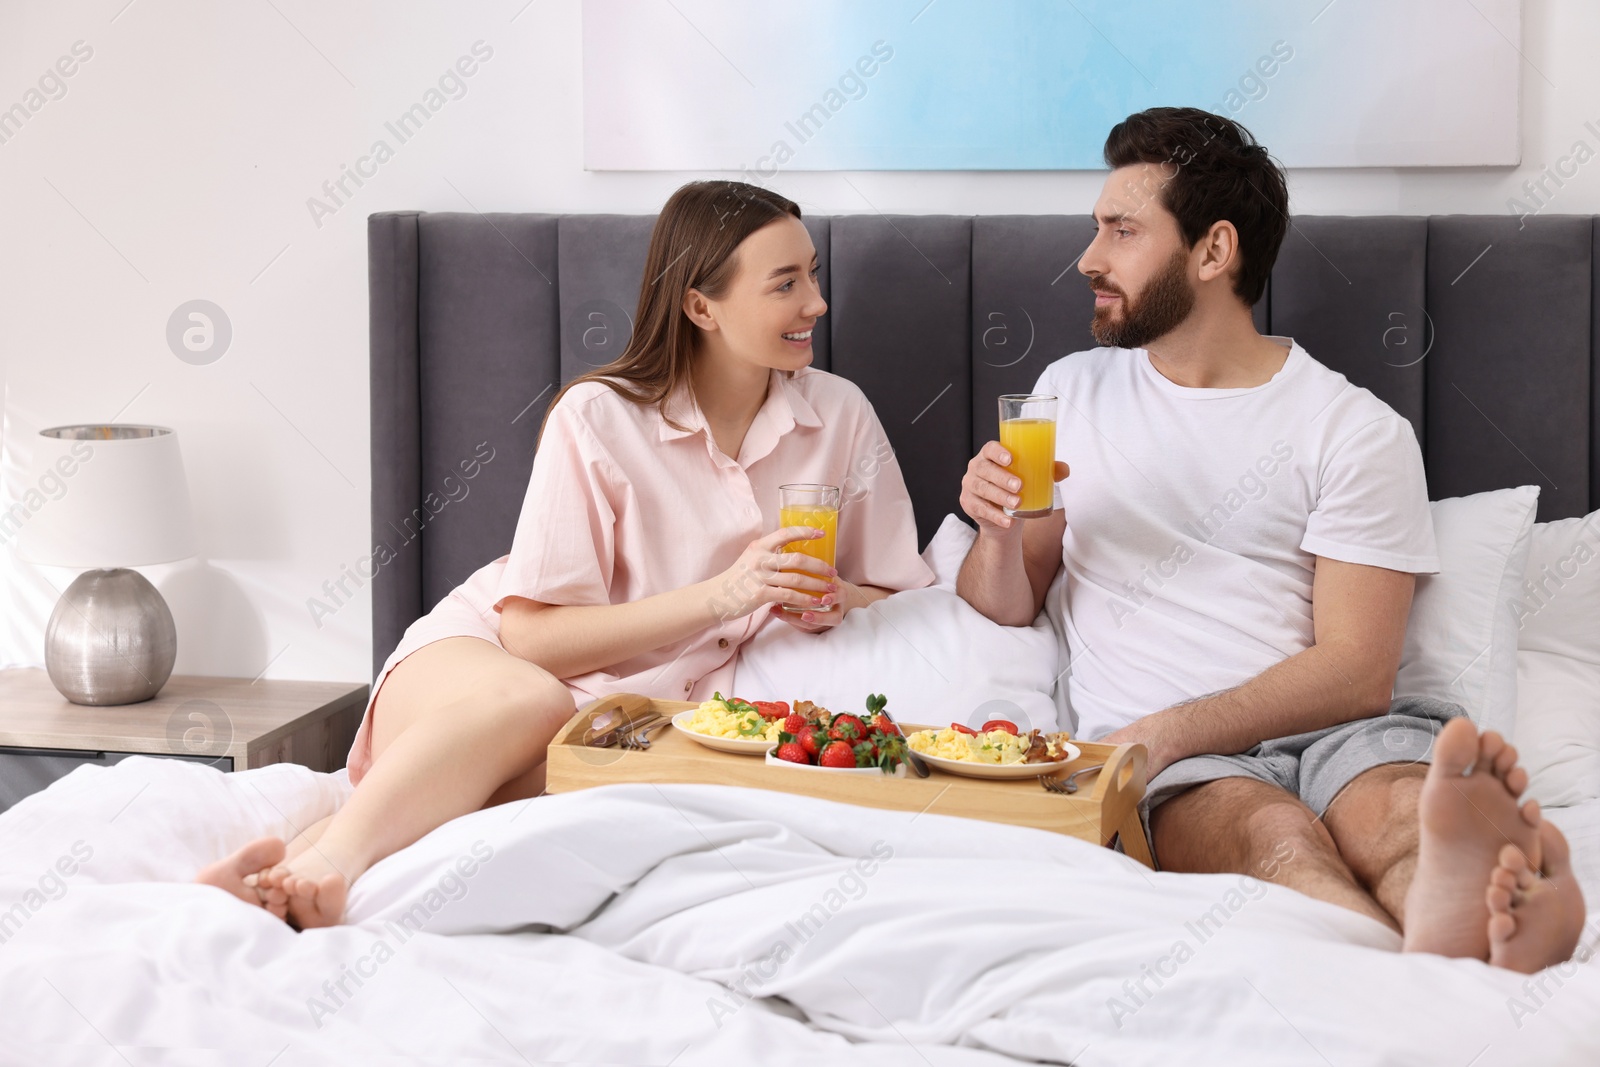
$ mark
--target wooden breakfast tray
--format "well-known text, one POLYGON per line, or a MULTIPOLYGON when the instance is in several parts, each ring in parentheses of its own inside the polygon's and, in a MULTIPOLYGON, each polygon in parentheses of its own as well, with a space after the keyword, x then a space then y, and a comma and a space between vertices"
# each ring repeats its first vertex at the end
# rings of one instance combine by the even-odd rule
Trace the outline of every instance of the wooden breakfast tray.
POLYGON ((838 775, 769 766, 761 758, 712 751, 669 725, 652 732, 649 750, 598 749, 581 743, 592 719, 603 711, 621 708, 633 715, 648 708, 669 717, 699 704, 620 694, 585 705, 562 729, 548 751, 547 792, 557 793, 626 782, 716 784, 761 788, 886 809, 928 812, 1032 827, 1057 832, 1106 846, 1118 835, 1126 854, 1153 868, 1154 864, 1136 806, 1144 793, 1146 751, 1143 745, 1106 745, 1074 741, 1083 753, 1078 760, 1058 765, 1057 777, 1104 762, 1105 770, 1079 779, 1082 788, 1074 795, 1057 795, 1043 789, 1035 778, 1007 781, 967 779, 932 769, 929 778, 852 775, 838 775))

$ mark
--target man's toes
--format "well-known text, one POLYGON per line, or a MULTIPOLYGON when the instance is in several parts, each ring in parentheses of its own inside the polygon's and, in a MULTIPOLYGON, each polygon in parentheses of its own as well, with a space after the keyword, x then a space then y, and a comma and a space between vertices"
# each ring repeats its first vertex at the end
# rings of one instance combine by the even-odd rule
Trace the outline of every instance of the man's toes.
POLYGON ((1538 828, 1543 826, 1541 810, 1537 800, 1529 799, 1519 808, 1519 813, 1527 825, 1538 828))
POLYGON ((1508 773, 1500 776, 1510 794, 1514 797, 1519 797, 1526 791, 1529 779, 1526 769, 1519 765, 1512 768, 1508 773))
POLYGON ((1510 941, 1516 932, 1516 921, 1513 915, 1508 911, 1493 911, 1488 922, 1488 935, 1491 941, 1497 943, 1504 943, 1510 941))
POLYGON ((1505 747, 1505 739, 1495 731, 1490 730, 1482 733, 1479 738, 1479 748, 1476 759, 1476 771, 1480 773, 1489 773, 1493 771, 1495 761, 1505 747))
POLYGON ((1502 913, 1509 913, 1513 905, 1513 894, 1511 888, 1491 881, 1485 892, 1485 901, 1492 915, 1502 913))
POLYGON ((1507 743, 1494 758, 1493 762, 1494 774, 1504 779, 1518 763, 1518 752, 1514 745, 1507 743))
POLYGON ((1478 759, 1479 746, 1476 729, 1471 720, 1460 716, 1447 722, 1435 740, 1432 767, 1440 774, 1459 777, 1478 759))
POLYGON ((1501 847, 1497 857, 1498 865, 1496 872, 1503 870, 1509 872, 1515 879, 1526 873, 1530 873, 1531 867, 1527 855, 1518 847, 1509 843, 1501 847))

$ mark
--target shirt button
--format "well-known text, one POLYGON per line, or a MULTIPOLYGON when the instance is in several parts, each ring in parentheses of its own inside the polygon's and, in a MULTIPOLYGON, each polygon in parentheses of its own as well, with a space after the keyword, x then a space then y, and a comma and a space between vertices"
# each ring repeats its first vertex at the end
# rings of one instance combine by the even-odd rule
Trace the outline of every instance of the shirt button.
POLYGON ((724 638, 720 638, 717 642, 719 649, 726 649, 729 645, 728 639, 724 638))
POLYGON ((692 688, 692 682, 685 682, 684 692, 686 693, 690 692, 692 688))

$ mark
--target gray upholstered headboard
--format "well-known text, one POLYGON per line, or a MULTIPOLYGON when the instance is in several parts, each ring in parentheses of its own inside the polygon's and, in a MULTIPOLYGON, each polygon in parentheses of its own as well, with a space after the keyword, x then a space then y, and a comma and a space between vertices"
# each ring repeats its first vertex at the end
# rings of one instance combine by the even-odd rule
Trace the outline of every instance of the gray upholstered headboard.
MULTIPOLYGON (((508 552, 529 477, 537 429, 558 384, 615 356, 628 335, 652 216, 392 212, 369 218, 373 538, 392 552, 373 580, 374 674, 407 626, 480 566, 508 552)), ((1528 483, 1541 485, 1540 520, 1579 515, 1600 506, 1600 424, 1594 418, 1600 338, 1600 231, 1593 217, 1440 216, 1436 217, 1296 217, 1256 316, 1262 329, 1296 337, 1312 355, 1377 394, 1413 422, 1424 450, 1433 499, 1528 483)), ((815 340, 816 365, 856 381, 873 401, 904 469, 924 544, 945 513, 958 510, 959 479, 972 452, 996 433, 995 395, 1029 389, 1050 360, 1093 345, 1087 330, 1092 305, 1074 263, 1092 234, 1086 216, 851 216, 806 219, 820 256, 822 287, 831 307, 815 340)))

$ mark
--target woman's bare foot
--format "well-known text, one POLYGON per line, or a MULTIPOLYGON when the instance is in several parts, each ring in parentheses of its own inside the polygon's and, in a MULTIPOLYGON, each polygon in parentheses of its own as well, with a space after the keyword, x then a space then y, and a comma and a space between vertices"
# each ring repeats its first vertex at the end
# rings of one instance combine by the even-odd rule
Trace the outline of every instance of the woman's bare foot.
POLYGON ((1517 799, 1527 787, 1527 771, 1516 765, 1517 751, 1492 730, 1479 736, 1472 721, 1460 717, 1447 723, 1436 739, 1433 759, 1418 801, 1419 849, 1415 873, 1405 900, 1404 950, 1428 952, 1451 957, 1487 959, 1490 947, 1485 889, 1504 845, 1521 852, 1535 870, 1540 862, 1538 805, 1533 800, 1519 808, 1517 799))
POLYGON ((224 859, 205 867, 196 875, 195 882, 221 888, 247 903, 262 907, 281 919, 286 917, 289 899, 286 893, 262 878, 263 873, 281 862, 285 854, 285 843, 277 837, 264 837, 251 842, 224 859))
POLYGON ((320 849, 314 846, 305 849, 292 859, 278 864, 262 875, 261 881, 269 890, 282 893, 286 901, 288 921, 300 930, 336 925, 342 921, 351 882, 320 849))
POLYGON ((1571 869, 1569 848, 1563 834, 1552 824, 1543 821, 1539 829, 1543 860, 1542 875, 1534 870, 1521 852, 1507 844, 1501 851, 1498 865, 1492 872, 1485 898, 1490 914, 1487 928, 1490 964, 1526 974, 1569 960, 1576 948, 1585 919, 1585 901, 1571 869))

